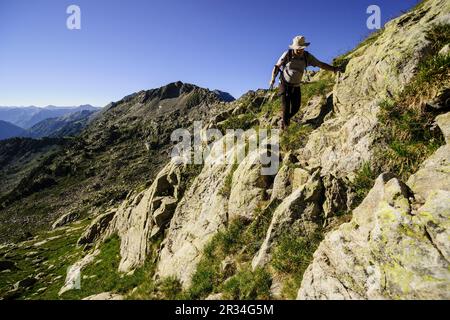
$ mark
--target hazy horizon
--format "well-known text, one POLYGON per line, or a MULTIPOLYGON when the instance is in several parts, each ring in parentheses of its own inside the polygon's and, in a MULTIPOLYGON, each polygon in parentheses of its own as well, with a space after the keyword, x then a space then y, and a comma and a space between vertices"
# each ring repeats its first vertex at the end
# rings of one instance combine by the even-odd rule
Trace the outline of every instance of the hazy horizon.
POLYGON ((62 108, 60 109, 67 108, 73 108, 85 106, 90 106, 96 108, 102 108, 105 106, 97 106, 87 103, 83 104, 70 106, 70 105, 63 106, 49 105, 40 106, 34 105, 16 105, 18 106, 10 105, 11 106, 0 105, 0 108, 42 108, 40 109, 52 107, 57 108, 62 108))

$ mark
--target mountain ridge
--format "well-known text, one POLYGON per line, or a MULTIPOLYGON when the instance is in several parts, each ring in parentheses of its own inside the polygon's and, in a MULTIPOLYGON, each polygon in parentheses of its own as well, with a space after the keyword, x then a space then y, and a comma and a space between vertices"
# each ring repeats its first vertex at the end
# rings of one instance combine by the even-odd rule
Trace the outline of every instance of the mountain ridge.
POLYGON ((46 119, 51 118, 57 117, 65 115, 69 113, 77 112, 85 110, 95 111, 99 111, 101 108, 91 106, 87 104, 73 107, 67 107, 47 106, 42 108, 33 106, 27 107, 0 107, 0 120, 7 121, 16 125, 24 129, 28 129, 39 122, 46 119))

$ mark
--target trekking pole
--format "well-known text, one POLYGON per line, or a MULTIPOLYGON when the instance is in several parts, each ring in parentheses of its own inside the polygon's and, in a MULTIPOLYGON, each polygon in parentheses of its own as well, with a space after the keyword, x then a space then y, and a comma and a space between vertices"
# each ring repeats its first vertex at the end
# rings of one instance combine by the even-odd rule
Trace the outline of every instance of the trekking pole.
MULTIPOLYGON (((261 109, 267 101, 271 91, 271 89, 272 91, 274 86, 273 86, 272 84, 269 88, 269 89, 265 96, 261 105, 260 106, 261 109)), ((258 116, 249 108, 246 110, 250 111, 251 114, 256 118, 258 118, 258 116)))
POLYGON ((271 91, 273 90, 274 85, 271 85, 269 88, 269 89, 265 96, 261 105, 261 107, 264 106, 265 102, 266 103, 271 91))

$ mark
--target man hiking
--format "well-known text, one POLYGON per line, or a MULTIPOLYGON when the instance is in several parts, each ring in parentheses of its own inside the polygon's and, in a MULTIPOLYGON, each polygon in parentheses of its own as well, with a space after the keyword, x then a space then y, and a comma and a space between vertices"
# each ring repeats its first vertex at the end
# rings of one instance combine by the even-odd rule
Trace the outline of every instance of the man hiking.
POLYGON ((279 95, 281 96, 283 116, 281 127, 282 130, 286 129, 290 123, 290 119, 299 111, 301 103, 301 91, 300 86, 306 67, 311 66, 318 67, 325 70, 336 72, 340 71, 340 69, 317 60, 313 55, 304 50, 311 43, 307 43, 304 36, 298 36, 293 39, 293 42, 288 51, 284 52, 274 67, 272 74, 272 78, 270 82, 270 87, 272 88, 275 82, 277 75, 281 71, 279 91, 279 95))

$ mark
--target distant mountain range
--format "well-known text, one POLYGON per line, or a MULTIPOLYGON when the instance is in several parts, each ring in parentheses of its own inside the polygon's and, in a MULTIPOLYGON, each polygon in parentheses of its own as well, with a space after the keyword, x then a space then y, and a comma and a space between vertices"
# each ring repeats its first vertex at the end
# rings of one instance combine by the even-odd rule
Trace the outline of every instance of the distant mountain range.
POLYGON ((35 138, 50 137, 55 138, 68 136, 72 136, 76 135, 81 132, 89 121, 91 116, 96 113, 95 111, 87 110, 77 112, 68 114, 60 117, 54 118, 50 118, 42 121, 38 123, 31 128, 27 130, 27 137, 35 138))
POLYGON ((23 129, 11 123, 1 120, 0 121, 0 140, 8 139, 14 137, 22 137, 26 135, 27 134, 26 130, 23 129))
POLYGON ((44 120, 51 118, 55 118, 78 112, 87 110, 90 111, 98 111, 101 109, 88 104, 88 105, 73 106, 65 107, 55 106, 51 105, 43 108, 33 106, 25 107, 4 107, 0 106, 0 120, 6 121, 24 129, 29 129, 38 123, 44 120))
POLYGON ((0 113, 6 118, 10 120, 15 120, 15 124, 4 120, 0 120, 0 140, 3 140, 15 137, 37 138, 50 137, 56 138, 60 137, 77 135, 87 124, 92 115, 101 109, 86 105, 88 106, 70 107, 57 107, 51 106, 44 108, 38 108, 37 113, 34 107, 17 108, 11 107, 0 107, 0 113), (17 123, 25 123, 30 124, 43 117, 43 119, 29 128, 20 127, 17 123), (47 117, 54 115, 62 114, 61 116, 47 117), (20 120, 20 116, 25 118, 20 120))

